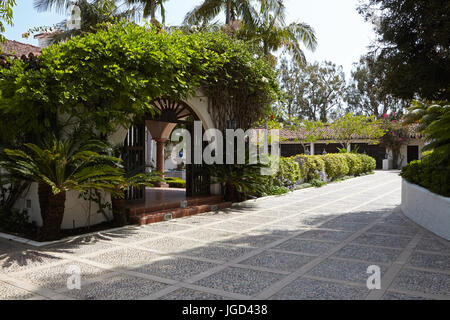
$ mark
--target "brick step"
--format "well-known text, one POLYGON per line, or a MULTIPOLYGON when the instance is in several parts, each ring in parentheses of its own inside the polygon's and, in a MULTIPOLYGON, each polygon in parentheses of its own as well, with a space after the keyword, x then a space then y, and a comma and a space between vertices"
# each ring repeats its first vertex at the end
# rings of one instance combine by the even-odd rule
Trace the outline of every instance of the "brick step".
POLYGON ((173 202, 169 203, 163 203, 150 206, 145 206, 132 208, 128 209, 128 213, 130 217, 138 216, 149 213, 158 212, 166 210, 171 210, 181 208, 183 203, 185 208, 189 207, 202 205, 209 204, 213 204, 222 202, 222 196, 209 196, 205 197, 188 199, 184 201, 173 202))
POLYGON ((134 224, 145 225, 174 219, 208 212, 231 207, 232 203, 230 202, 221 202, 213 204, 203 204, 195 205, 184 208, 177 208, 158 211, 147 213, 131 215, 129 216, 130 220, 130 223, 134 224))

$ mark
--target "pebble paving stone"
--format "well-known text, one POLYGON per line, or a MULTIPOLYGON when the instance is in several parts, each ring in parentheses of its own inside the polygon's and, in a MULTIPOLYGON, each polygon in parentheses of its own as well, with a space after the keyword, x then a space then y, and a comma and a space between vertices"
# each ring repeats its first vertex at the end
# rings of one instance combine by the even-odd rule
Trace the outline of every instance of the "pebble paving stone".
POLYGON ((376 246, 380 246, 396 248, 405 248, 412 239, 408 237, 389 235, 384 235, 364 233, 353 241, 353 242, 357 244, 362 244, 376 246))
POLYGON ((293 238, 289 240, 282 243, 274 248, 275 249, 294 252, 304 253, 317 255, 322 254, 326 252, 339 243, 335 242, 327 242, 321 241, 305 240, 293 238))
POLYGON ((436 252, 444 254, 450 254, 450 241, 447 241, 443 239, 436 239, 422 238, 417 245, 416 244, 415 250, 421 250, 425 251, 436 252))
POLYGON ((257 226, 257 224, 242 223, 234 221, 226 221, 209 226, 209 228, 219 229, 222 230, 234 232, 241 232, 246 231, 257 226))
POLYGON ((428 254, 426 253, 417 252, 412 254, 408 263, 408 265, 415 267, 421 268, 432 269, 436 269, 444 271, 450 271, 450 256, 431 253, 428 254))
POLYGON ((382 300, 432 300, 434 299, 424 297, 405 294, 391 291, 388 291, 383 295, 382 300))
POLYGON ((186 250, 202 246, 205 245, 201 242, 193 240, 179 238, 173 237, 164 237, 162 238, 156 239, 145 242, 140 242, 140 246, 153 250, 163 253, 181 253, 186 250))
POLYGON ((198 281, 195 284, 202 286, 245 295, 252 296, 257 294, 278 280, 280 280, 282 276, 278 274, 267 272, 237 268, 229 267, 215 274, 198 281))
POLYGON ((118 267, 127 268, 132 267, 136 265, 141 265, 146 264, 160 257, 158 255, 150 252, 138 249, 130 248, 122 248, 120 249, 111 251, 97 255, 88 257, 89 260, 114 267, 118 267))
POLYGON ((415 224, 398 209, 401 201, 401 179, 397 172, 378 171, 374 174, 327 185, 321 188, 304 189, 284 196, 262 199, 219 211, 139 227, 133 226, 99 233, 39 248, 0 239, 0 299, 45 299, 49 298, 90 299, 131 299, 208 300, 242 298, 293 299, 367 299, 376 298, 390 300, 450 299, 450 243, 415 224), (383 291, 374 296, 365 286, 368 278, 367 267, 377 264, 381 269, 383 291), (67 290, 67 268, 74 265, 81 267, 82 290, 67 290), (387 288, 382 277, 388 273, 392 280, 387 288))
POLYGON ((226 245, 232 245, 250 247, 263 247, 276 241, 280 239, 280 237, 273 236, 257 235, 245 234, 247 235, 238 235, 222 241, 219 243, 226 245))
POLYGON ((156 261, 146 265, 138 267, 134 271, 150 275, 158 276, 164 278, 176 280, 184 280, 190 278, 195 275, 212 268, 216 267, 218 265, 212 263, 184 258, 178 257, 168 257, 165 259, 156 261))
POLYGON ((139 241, 147 240, 159 236, 157 233, 151 234, 147 232, 143 232, 137 228, 132 229, 118 230, 110 232, 104 233, 101 234, 108 240, 121 243, 131 243, 139 241))
POLYGON ((336 283, 305 278, 301 278, 294 281, 274 295, 271 299, 276 300, 359 300, 364 299, 368 293, 368 289, 336 283))
POLYGON ((0 273, 9 273, 16 272, 34 269, 32 268, 37 267, 52 263, 60 262, 64 259, 57 257, 45 252, 41 252, 38 250, 26 250, 19 252, 14 252, 10 254, 0 254, 0 273))
POLYGON ((59 289, 67 287, 67 280, 70 275, 69 271, 74 267, 79 268, 82 283, 83 282, 108 273, 109 271, 78 262, 71 262, 67 263, 61 264, 47 268, 26 272, 16 276, 17 278, 26 281, 30 282, 40 287, 50 289, 59 289))
POLYGON ((23 289, 8 284, 1 281, 0 282, 0 300, 22 300, 31 298, 35 295, 23 289))
POLYGON ((400 226, 385 224, 377 224, 371 228, 366 232, 371 233, 378 233, 399 235, 410 236, 414 236, 417 232, 417 228, 413 227, 405 226, 400 226))
POLYGON ((214 230, 210 229, 200 228, 199 229, 187 231, 188 232, 184 232, 177 234, 180 236, 190 238, 195 240, 210 241, 217 241, 226 237, 229 237, 234 235, 237 233, 233 233, 226 231, 214 230))
POLYGON ((67 293, 66 294, 75 298, 85 300, 117 300, 124 299, 128 300, 132 299, 136 299, 147 296, 157 291, 164 289, 168 285, 146 279, 129 276, 121 276, 117 275, 97 282, 87 284, 81 286, 81 290, 72 290, 67 293))
POLYGON ((399 272, 390 288, 401 290, 406 290, 426 293, 438 295, 444 295, 450 297, 450 275, 446 274, 436 273, 405 268, 399 272))
POLYGON ((299 239, 314 239, 323 240, 338 241, 342 241, 346 239, 352 235, 352 232, 339 231, 319 230, 311 230, 303 233, 296 237, 299 239))
POLYGON ((200 257, 208 259, 224 261, 228 261, 233 260, 250 252, 252 249, 245 247, 238 247, 214 245, 208 245, 193 249, 187 250, 181 253, 184 255, 195 257, 200 257))
MULTIPOLYGON (((325 260, 311 270, 308 274, 310 276, 314 276, 329 279, 333 279, 354 282, 359 284, 365 287, 368 277, 367 270, 371 263, 365 262, 346 261, 334 259, 329 258, 325 260)), ((387 269, 385 266, 380 266, 382 276, 387 269)))
MULTIPOLYGON (((151 232, 160 233, 166 234, 180 231, 184 231, 189 230, 189 227, 175 223, 171 223, 169 222, 167 223, 157 223, 146 225, 141 229, 147 231, 151 232)), ((211 223, 211 220, 207 222, 211 223)))
POLYGON ((72 254, 77 256, 89 254, 97 252, 103 250, 115 248, 119 248, 119 246, 115 244, 103 237, 96 237, 98 238, 89 237, 72 240, 68 242, 62 243, 48 247, 45 251, 49 253, 55 252, 56 253, 63 253, 72 254), (100 238, 105 241, 100 241, 100 238))
POLYGON ((230 298, 228 298, 217 295, 212 294, 205 292, 198 291, 185 288, 181 288, 167 295, 162 297, 161 300, 226 300, 230 298))
POLYGON ((14 241, 4 239, 0 239, 0 258, 2 254, 4 254, 16 251, 24 250, 25 248, 26 247, 14 241))
POLYGON ((349 223, 337 221, 332 221, 324 222, 320 227, 324 229, 330 229, 348 231, 357 231, 365 227, 368 224, 358 223, 349 223))
POLYGON ((309 262, 314 259, 314 257, 301 255, 270 251, 266 251, 242 262, 241 264, 267 268, 269 269, 293 272, 309 262))
POLYGON ((374 247, 370 248, 353 244, 349 244, 334 254, 334 257, 346 258, 372 262, 377 263, 384 263, 389 264, 395 261, 396 258, 400 255, 401 251, 397 249, 381 248, 374 247))

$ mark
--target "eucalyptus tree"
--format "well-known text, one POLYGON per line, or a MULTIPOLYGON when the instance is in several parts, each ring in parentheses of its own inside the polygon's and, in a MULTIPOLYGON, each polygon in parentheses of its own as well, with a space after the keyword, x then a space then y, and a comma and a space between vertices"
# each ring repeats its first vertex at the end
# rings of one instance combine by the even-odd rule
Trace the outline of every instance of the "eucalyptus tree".
POLYGON ((3 35, 1 35, 1 33, 5 32, 5 28, 4 23, 8 25, 12 26, 13 22, 12 23, 13 14, 12 7, 16 5, 16 1, 14 0, 4 0, 0 2, 0 42, 3 42, 5 39, 3 35))

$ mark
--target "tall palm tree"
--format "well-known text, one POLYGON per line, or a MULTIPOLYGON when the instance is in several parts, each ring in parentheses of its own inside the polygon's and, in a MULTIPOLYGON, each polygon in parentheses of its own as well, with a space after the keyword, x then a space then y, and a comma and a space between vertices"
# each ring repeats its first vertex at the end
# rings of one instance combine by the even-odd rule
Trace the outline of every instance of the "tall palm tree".
POLYGON ((261 45, 265 54, 268 55, 272 52, 282 49, 292 55, 294 61, 301 65, 306 62, 305 56, 300 44, 303 44, 307 49, 316 50, 317 41, 314 30, 308 24, 295 22, 287 25, 285 21, 285 8, 282 1, 278 1, 276 6, 270 4, 263 1, 259 14, 252 25, 244 24, 239 32, 239 36, 249 41, 253 41, 261 45))
MULTIPOLYGON (((210 22, 223 11, 225 12, 225 21, 227 25, 231 25, 232 22, 237 19, 242 19, 245 24, 252 25, 257 12, 252 5, 250 0, 204 0, 203 3, 197 6, 185 16, 184 24, 195 25, 202 23, 208 23, 210 22)), ((268 2, 272 3, 276 1, 272 0, 257 0, 260 2, 268 2)))
POLYGON ((97 25, 107 22, 113 22, 119 19, 137 19, 137 8, 130 8, 126 10, 121 10, 114 0, 38 0, 34 0, 34 5, 35 9, 41 12, 54 10, 61 13, 67 12, 68 8, 73 4, 80 8, 81 20, 81 29, 70 30, 67 26, 67 20, 62 21, 55 26, 55 28, 39 27, 32 30, 32 33, 41 32, 47 32, 51 31, 52 35, 50 41, 51 43, 65 41, 73 36, 82 35, 95 32, 97 25))
POLYGON ((125 0, 126 4, 135 8, 139 8, 139 11, 142 11, 144 19, 150 17, 152 23, 157 23, 156 17, 156 13, 159 8, 161 14, 162 24, 165 24, 165 10, 164 3, 168 0, 125 0))

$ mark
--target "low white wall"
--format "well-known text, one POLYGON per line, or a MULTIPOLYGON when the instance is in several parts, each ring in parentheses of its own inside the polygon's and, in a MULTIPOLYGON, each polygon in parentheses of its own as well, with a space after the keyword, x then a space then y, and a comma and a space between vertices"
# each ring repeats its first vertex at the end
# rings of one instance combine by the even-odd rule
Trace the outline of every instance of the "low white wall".
MULTIPOLYGON (((64 218, 61 227, 63 229, 69 229, 98 224, 106 221, 102 213, 98 212, 99 208, 98 204, 92 201, 87 201, 82 198, 79 198, 79 193, 75 191, 69 191, 66 195, 65 209, 64 218)), ((22 211, 27 210, 30 222, 34 222, 38 226, 42 226, 42 221, 38 195, 38 183, 32 183, 28 191, 26 192, 19 198, 14 207, 22 211)), ((110 196, 103 193, 102 203, 110 202, 110 196)), ((106 208, 106 213, 109 219, 112 219, 112 212, 106 208)))
POLYGON ((436 234, 450 241, 450 198, 441 196, 431 192, 424 188, 403 180, 402 183, 402 200, 401 209, 406 216, 418 224, 436 234))

